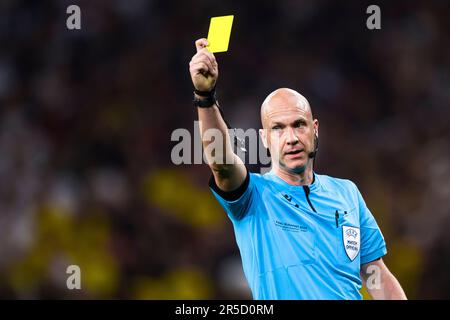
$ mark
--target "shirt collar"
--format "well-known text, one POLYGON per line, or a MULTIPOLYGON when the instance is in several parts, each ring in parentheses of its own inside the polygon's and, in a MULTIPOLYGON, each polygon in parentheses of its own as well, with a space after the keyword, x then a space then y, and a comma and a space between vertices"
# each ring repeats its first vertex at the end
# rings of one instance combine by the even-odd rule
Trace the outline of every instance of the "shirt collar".
MULTIPOLYGON (((289 184, 274 173, 273 169, 268 173, 272 179, 273 180, 277 182, 290 189, 297 189, 300 187, 304 187, 302 186, 298 186, 289 184)), ((317 174, 313 171, 313 182, 309 185, 308 186, 310 190, 310 192, 314 192, 318 190, 319 189, 321 184, 320 181, 319 175, 317 174)))

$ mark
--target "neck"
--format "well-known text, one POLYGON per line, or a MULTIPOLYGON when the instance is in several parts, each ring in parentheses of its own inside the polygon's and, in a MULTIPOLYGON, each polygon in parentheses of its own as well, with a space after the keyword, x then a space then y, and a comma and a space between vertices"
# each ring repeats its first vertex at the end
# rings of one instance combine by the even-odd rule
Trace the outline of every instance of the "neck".
POLYGON ((299 173, 293 172, 285 169, 278 166, 273 169, 274 173, 280 178, 286 182, 291 185, 299 186, 304 185, 309 185, 313 183, 313 171, 312 166, 308 165, 305 169, 305 170, 299 173))

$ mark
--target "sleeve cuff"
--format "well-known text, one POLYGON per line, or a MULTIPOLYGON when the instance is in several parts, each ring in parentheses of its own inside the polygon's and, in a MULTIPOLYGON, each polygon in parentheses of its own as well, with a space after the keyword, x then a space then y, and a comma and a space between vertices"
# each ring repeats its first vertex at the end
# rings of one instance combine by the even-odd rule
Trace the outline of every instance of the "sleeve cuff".
POLYGON ((227 201, 235 201, 239 199, 245 192, 248 188, 250 179, 250 175, 248 170, 246 170, 247 172, 246 177, 243 183, 236 189, 232 191, 227 192, 222 190, 218 187, 216 183, 213 175, 211 175, 209 182, 209 187, 215 192, 222 198, 227 201))
POLYGON ((361 257, 360 265, 361 263, 361 265, 369 263, 379 259, 387 254, 387 250, 385 246, 381 248, 368 255, 361 257))

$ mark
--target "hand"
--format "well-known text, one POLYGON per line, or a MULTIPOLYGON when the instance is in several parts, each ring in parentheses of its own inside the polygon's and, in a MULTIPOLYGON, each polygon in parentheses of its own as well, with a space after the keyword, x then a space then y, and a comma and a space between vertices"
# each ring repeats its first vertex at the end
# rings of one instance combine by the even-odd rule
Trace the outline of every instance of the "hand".
POLYGON ((190 66, 190 73, 193 84, 195 88, 200 91, 211 91, 214 87, 216 83, 218 76, 218 65, 216 60, 213 54, 206 49, 208 42, 205 38, 201 38, 203 39, 198 39, 195 43, 197 52, 192 58, 189 64, 190 66))

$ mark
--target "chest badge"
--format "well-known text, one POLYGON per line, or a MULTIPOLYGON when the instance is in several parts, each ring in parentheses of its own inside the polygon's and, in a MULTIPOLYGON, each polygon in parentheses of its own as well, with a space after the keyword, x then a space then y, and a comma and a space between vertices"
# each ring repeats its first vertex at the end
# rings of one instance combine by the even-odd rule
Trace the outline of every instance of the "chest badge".
POLYGON ((355 227, 345 226, 344 225, 342 229, 343 231, 343 242, 345 251, 350 260, 353 261, 357 256, 360 250, 360 229, 355 227))

